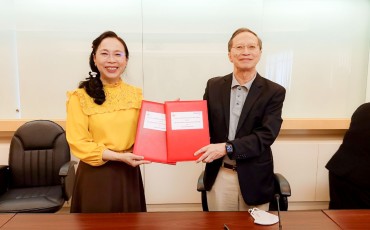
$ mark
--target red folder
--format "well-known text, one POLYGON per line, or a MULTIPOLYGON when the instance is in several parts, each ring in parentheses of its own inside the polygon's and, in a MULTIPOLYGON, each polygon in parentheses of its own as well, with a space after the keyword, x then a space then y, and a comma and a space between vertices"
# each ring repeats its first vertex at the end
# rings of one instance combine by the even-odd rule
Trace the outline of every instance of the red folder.
POLYGON ((191 161, 195 160, 200 156, 194 157, 193 152, 210 143, 207 105, 205 100, 191 101, 168 101, 163 104, 149 101, 143 100, 141 109, 139 119, 135 143, 133 153, 144 156, 146 160, 163 163, 173 163, 183 161, 191 161))
POLYGON ((144 101, 143 99, 139 118, 136 136, 133 152, 135 154, 144 156, 144 159, 155 162, 168 163, 167 157, 166 134, 166 128, 164 106, 162 103, 158 103, 149 101, 144 101))

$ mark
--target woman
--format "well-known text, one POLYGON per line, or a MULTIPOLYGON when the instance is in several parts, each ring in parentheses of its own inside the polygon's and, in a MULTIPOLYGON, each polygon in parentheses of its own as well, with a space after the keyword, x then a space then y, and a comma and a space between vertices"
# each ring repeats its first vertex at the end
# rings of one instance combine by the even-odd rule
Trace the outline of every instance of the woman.
POLYGON ((80 82, 79 88, 72 92, 68 92, 66 129, 67 139, 72 152, 80 161, 77 171, 75 185, 72 197, 71 213, 129 212, 135 212, 146 211, 146 206, 142 180, 139 165, 150 163, 139 156, 131 153, 135 138, 137 124, 142 98, 142 90, 122 82, 121 76, 125 69, 129 58, 129 52, 124 41, 112 31, 106 31, 93 41, 89 64, 92 71, 85 81, 80 82))
POLYGON ((365 103, 358 107, 352 116, 350 126, 344 137, 343 142, 337 151, 326 165, 326 167, 329 171, 329 178, 330 198, 329 209, 370 209, 370 126, 370 103, 365 103))

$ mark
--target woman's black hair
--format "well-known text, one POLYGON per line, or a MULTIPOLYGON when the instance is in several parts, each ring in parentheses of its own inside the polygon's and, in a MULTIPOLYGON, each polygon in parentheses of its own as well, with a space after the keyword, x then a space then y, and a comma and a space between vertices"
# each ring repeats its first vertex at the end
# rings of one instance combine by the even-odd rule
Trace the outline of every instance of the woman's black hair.
POLYGON ((105 102, 106 96, 105 98, 105 93, 103 88, 103 84, 100 78, 100 73, 94 62, 94 56, 96 53, 97 49, 101 43, 105 38, 115 38, 120 41, 123 45, 125 50, 125 54, 127 59, 129 58, 129 52, 126 44, 123 39, 118 36, 117 34, 112 31, 107 31, 103 33, 93 41, 92 46, 92 51, 90 55, 89 62, 89 63, 91 70, 89 73, 89 77, 87 77, 85 81, 81 81, 79 84, 79 88, 84 88, 87 94, 94 99, 94 102, 99 105, 103 104, 105 102))

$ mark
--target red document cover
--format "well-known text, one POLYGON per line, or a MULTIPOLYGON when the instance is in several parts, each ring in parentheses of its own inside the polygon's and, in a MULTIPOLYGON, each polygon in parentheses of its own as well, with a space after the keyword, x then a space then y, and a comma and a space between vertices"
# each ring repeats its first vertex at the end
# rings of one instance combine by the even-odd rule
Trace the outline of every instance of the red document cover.
POLYGON ((205 100, 193 101, 168 101, 163 104, 149 101, 143 100, 141 109, 139 119, 135 143, 133 153, 144 156, 146 160, 163 163, 168 163, 172 164, 181 161, 191 161, 195 160, 200 156, 194 157, 193 153, 200 148, 210 143, 207 105, 205 100))
POLYGON ((164 105, 161 103, 152 102, 143 100, 139 118, 136 136, 133 153, 139 155, 144 156, 144 159, 155 162, 168 163, 167 158, 166 135, 166 129, 165 118, 164 105))
POLYGON ((165 102, 166 121, 167 133, 167 152, 169 161, 190 161, 198 159, 200 157, 193 155, 195 151, 210 143, 208 117, 207 104, 205 100, 198 101, 175 101, 165 102))

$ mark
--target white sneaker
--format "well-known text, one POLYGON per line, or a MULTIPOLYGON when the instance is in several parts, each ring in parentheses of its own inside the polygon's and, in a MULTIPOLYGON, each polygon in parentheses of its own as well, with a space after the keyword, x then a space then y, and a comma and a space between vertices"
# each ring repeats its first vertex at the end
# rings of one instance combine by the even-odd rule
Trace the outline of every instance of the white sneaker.
POLYGON ((261 210, 257 208, 254 208, 247 210, 254 219, 254 223, 256 224, 265 225, 271 225, 277 223, 279 220, 278 216, 275 215, 265 211, 261 210))

